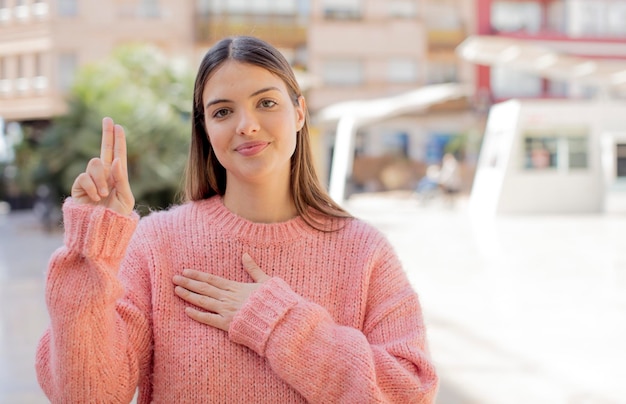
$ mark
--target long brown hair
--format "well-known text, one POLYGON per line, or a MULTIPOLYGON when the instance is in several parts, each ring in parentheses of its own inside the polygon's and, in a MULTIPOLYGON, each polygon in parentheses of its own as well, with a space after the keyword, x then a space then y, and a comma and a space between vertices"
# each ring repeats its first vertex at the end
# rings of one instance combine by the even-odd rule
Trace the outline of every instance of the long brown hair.
MULTIPOLYGON (((262 67, 284 81, 294 105, 298 106, 298 100, 302 95, 292 68, 281 53, 271 45, 260 39, 248 36, 237 36, 223 39, 214 45, 206 54, 200 64, 195 81, 192 120, 192 136, 185 176, 184 198, 187 202, 205 199, 215 195, 224 195, 226 188, 226 170, 217 159, 209 140, 204 120, 204 108, 202 98, 203 90, 212 73, 225 62, 230 60, 262 67)), ((346 211, 333 201, 321 185, 314 169, 310 143, 308 111, 305 111, 305 122, 298 134, 295 150, 291 160, 290 190, 298 214, 312 227, 322 230, 328 229, 318 215, 340 218, 352 217, 346 211)))

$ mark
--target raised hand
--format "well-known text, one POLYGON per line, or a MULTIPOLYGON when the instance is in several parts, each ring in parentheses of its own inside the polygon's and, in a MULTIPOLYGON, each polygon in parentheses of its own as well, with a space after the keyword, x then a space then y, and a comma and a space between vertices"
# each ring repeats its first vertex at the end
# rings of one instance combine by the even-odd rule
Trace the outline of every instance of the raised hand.
POLYGON ((105 117, 102 122, 102 138, 100 158, 92 158, 87 165, 86 171, 77 176, 72 186, 71 195, 75 202, 85 204, 101 205, 123 215, 129 215, 133 211, 135 200, 131 190, 128 178, 126 139, 123 127, 115 124, 111 118, 105 117))
POLYGON ((227 331, 232 320, 251 294, 270 278, 253 260, 246 252, 242 259, 243 266, 255 283, 245 283, 232 281, 204 272, 189 269, 185 269, 182 274, 173 276, 173 282, 176 286, 174 290, 179 297, 196 307, 187 306, 185 312, 189 317, 199 322, 227 331))

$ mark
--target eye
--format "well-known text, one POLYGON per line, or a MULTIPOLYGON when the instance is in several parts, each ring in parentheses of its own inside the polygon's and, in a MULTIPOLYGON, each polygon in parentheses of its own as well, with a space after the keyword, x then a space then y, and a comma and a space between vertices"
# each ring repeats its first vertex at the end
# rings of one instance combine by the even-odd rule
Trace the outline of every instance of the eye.
POLYGON ((215 118, 223 118, 227 116, 230 112, 230 110, 226 108, 222 108, 213 112, 212 117, 215 118))
POLYGON ((260 101, 259 105, 264 108, 271 108, 278 104, 274 101, 270 99, 264 99, 260 101))

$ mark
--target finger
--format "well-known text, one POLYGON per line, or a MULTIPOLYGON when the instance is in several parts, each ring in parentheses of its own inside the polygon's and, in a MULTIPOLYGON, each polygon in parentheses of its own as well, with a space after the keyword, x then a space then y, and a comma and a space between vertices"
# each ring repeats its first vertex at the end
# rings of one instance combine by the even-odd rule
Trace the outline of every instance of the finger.
POLYGON ((116 158, 114 159, 111 171, 113 182, 119 196, 126 204, 134 206, 134 197, 129 183, 127 170, 124 169, 121 160, 116 158))
POLYGON ((185 313, 192 319, 201 323, 221 329, 228 332, 228 321, 222 316, 218 314, 209 312, 204 312, 191 307, 185 308, 185 313))
POLYGON ((99 202, 101 199, 96 186, 89 174, 85 173, 81 173, 76 179, 72 187, 72 197, 76 199, 81 199, 85 194, 90 199, 95 202, 99 202))
POLYGON ((107 175, 106 170, 101 159, 94 158, 89 161, 87 166, 86 173, 90 176, 98 190, 99 195, 102 197, 106 197, 109 193, 109 189, 107 181, 107 175))
POLYGON ((223 290, 203 281, 195 280, 184 276, 176 275, 173 278, 173 283, 187 290, 200 295, 208 297, 212 299, 219 300, 223 297, 223 290))
POLYGON ((219 301, 209 297, 194 293, 180 286, 175 287, 175 294, 185 301, 208 312, 220 314, 220 311, 223 310, 222 303, 219 301))
POLYGON ((243 264, 244 268, 252 278, 255 282, 260 283, 265 282, 271 278, 259 267, 248 253, 244 253, 242 259, 243 264))
POLYGON ((114 140, 113 159, 120 159, 124 171, 127 171, 127 149, 125 131, 121 125, 114 125, 114 140))
POLYGON ((114 155, 114 147, 115 143, 114 132, 114 124, 113 120, 109 117, 104 117, 102 123, 102 134, 101 149, 100 158, 103 162, 106 168, 110 167, 112 163, 114 155))
POLYGON ((183 276, 195 280, 206 283, 212 285, 217 288, 224 290, 231 290, 233 285, 235 282, 225 279, 215 275, 204 272, 194 270, 190 269, 183 269, 183 276))

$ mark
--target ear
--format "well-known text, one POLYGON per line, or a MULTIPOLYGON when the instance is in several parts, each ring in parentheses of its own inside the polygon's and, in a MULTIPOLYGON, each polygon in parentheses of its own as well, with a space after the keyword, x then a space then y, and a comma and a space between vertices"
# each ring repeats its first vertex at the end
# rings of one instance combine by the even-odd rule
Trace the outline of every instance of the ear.
POLYGON ((297 105, 295 105, 296 119, 296 125, 297 131, 300 131, 303 127, 305 122, 306 114, 306 102, 304 96, 299 96, 297 100, 297 105))

